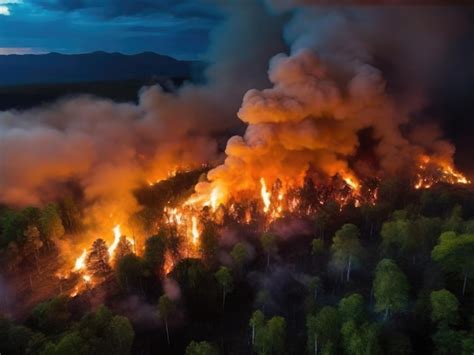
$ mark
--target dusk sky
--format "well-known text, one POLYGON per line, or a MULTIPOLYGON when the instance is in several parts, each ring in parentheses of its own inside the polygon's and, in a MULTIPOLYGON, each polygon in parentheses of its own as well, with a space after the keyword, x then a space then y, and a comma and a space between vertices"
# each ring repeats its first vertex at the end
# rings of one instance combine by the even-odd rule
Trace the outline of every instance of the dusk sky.
POLYGON ((100 50, 110 52, 120 52, 130 54, 149 51, 165 54, 184 59, 198 59, 207 48, 209 31, 219 22, 219 15, 213 5, 201 3, 195 0, 0 0, 0 54, 57 52, 64 53, 82 53, 100 50))

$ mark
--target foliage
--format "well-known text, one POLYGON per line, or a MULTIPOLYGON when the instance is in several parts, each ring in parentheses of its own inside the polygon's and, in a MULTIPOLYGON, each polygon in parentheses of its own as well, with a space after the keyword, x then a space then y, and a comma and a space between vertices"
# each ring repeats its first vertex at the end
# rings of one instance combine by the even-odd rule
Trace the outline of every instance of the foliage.
POLYGON ((460 274, 464 279, 462 292, 464 295, 466 289, 467 279, 474 277, 474 258, 472 257, 474 254, 474 234, 466 234, 458 235, 454 232, 446 232, 441 235, 438 243, 432 251, 432 258, 441 265, 445 271, 460 274))
POLYGON ((350 224, 345 224, 336 233, 333 239, 333 244, 331 248, 332 256, 332 263, 336 269, 342 272, 347 269, 346 278, 349 282, 350 278, 351 269, 359 263, 361 259, 363 250, 359 241, 360 232, 356 225, 350 224))
POLYGON ((58 333, 65 330, 71 316, 68 309, 67 298, 63 297, 57 297, 39 304, 31 311, 31 320, 33 325, 38 329, 47 334, 58 333))
POLYGON ((218 355, 218 352, 214 346, 209 343, 204 341, 198 342, 193 341, 187 346, 186 350, 185 355, 218 355))
POLYGON ((458 314, 459 302, 455 296, 450 292, 445 289, 440 290, 432 292, 430 297, 432 310, 431 317, 434 322, 439 322, 441 326, 447 325, 453 325, 457 323, 459 318, 458 314))
POLYGON ((243 270, 241 269, 248 263, 249 259, 249 254, 246 247, 243 243, 239 242, 239 243, 235 244, 230 254, 233 260, 233 261, 239 270, 243 270))
POLYGON ((385 312, 384 318, 386 319, 389 316, 390 312, 396 312, 404 310, 406 308, 408 301, 408 292, 409 286, 407 278, 404 274, 392 260, 388 259, 383 259, 376 267, 374 283, 373 284, 375 299, 376 300, 375 309, 378 312, 385 312))

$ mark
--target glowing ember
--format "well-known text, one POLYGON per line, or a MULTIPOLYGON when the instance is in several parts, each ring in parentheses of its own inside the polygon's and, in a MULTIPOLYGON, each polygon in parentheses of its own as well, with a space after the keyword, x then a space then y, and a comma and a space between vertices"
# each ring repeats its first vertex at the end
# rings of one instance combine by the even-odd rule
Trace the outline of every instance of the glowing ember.
POLYGON ((74 272, 80 271, 80 270, 84 269, 85 265, 85 260, 87 255, 87 251, 88 250, 84 249, 82 254, 76 259, 74 268, 73 269, 74 272))
POLYGON ((263 177, 260 179, 261 189, 261 196, 264 206, 264 211, 266 214, 269 210, 271 203, 271 194, 272 193, 268 192, 264 178, 263 177))

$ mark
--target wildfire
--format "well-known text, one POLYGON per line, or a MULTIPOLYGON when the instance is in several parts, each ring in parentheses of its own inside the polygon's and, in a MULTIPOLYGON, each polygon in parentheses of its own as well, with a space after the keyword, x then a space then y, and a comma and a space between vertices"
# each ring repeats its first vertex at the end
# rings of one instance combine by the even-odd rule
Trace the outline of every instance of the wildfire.
POLYGON ((195 246, 196 245, 199 239, 199 234, 197 217, 196 216, 192 216, 192 226, 191 230, 192 236, 192 242, 195 246))
POLYGON ((108 252, 111 257, 113 257, 115 251, 120 241, 121 235, 122 235, 121 232, 120 225, 116 225, 113 229, 114 235, 114 240, 110 247, 108 248, 108 252))
POLYGON ((437 183, 442 182, 452 184, 471 184, 470 180, 466 178, 463 174, 455 170, 452 165, 446 162, 433 159, 423 154, 419 159, 417 176, 414 187, 417 189, 426 189, 431 187, 437 183))
POLYGON ((266 214, 269 210, 271 203, 271 194, 272 193, 268 192, 266 184, 264 179, 263 176, 260 180, 261 188, 261 196, 264 206, 264 211, 266 214))
POLYGON ((82 254, 76 259, 74 268, 73 269, 74 272, 77 272, 81 270, 85 267, 85 260, 87 256, 87 249, 84 249, 82 254))

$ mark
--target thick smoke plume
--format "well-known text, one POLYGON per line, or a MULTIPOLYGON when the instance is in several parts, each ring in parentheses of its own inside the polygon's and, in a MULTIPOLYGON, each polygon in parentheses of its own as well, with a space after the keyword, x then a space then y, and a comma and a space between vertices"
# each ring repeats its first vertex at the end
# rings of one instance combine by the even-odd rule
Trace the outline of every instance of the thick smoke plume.
POLYGON ((83 190, 87 202, 92 206, 87 215, 97 224, 109 230, 112 225, 124 222, 136 206, 131 191, 142 184, 164 178, 177 169, 195 168, 204 163, 216 163, 220 157, 217 138, 227 135, 229 130, 235 131, 241 124, 234 118, 242 96, 250 88, 269 85, 264 70, 270 57, 284 48, 279 17, 268 15, 263 5, 256 2, 241 3, 235 0, 222 7, 224 20, 215 31, 208 58, 210 65, 207 70, 207 82, 202 85, 187 84, 174 93, 166 93, 159 87, 144 88, 140 93, 138 104, 119 104, 111 101, 86 96, 63 100, 48 106, 26 111, 14 111, 0 112, 0 202, 16 205, 37 204, 52 200, 63 193, 59 187, 70 181, 78 183, 83 190), (261 21, 265 22, 265 29, 261 30, 261 21), (250 52, 241 48, 255 48, 250 52))
POLYGON ((378 163, 371 167, 372 176, 392 175, 416 166, 420 157, 426 154, 446 165, 452 166, 453 146, 441 138, 440 132, 436 127, 421 125, 415 119, 423 106, 432 71, 449 48, 448 42, 457 34, 451 30, 451 24, 460 17, 458 13, 447 13, 441 8, 410 8, 409 14, 402 8, 340 8, 336 10, 312 6, 301 9, 290 1, 269 1, 277 11, 285 11, 291 14, 291 18, 283 30, 291 52, 278 54, 270 60, 269 77, 273 87, 262 90, 251 89, 245 95, 237 116, 248 125, 244 136, 233 136, 227 143, 225 163, 210 171, 208 175, 210 182, 197 185, 197 193, 219 195, 221 200, 246 190, 259 191, 261 176, 271 185, 278 179, 285 185, 301 184, 306 171, 311 168, 329 177, 338 175, 353 182, 362 173, 357 171, 358 162, 354 160, 360 145, 359 132, 369 128, 376 142, 375 151, 378 163), (392 72, 385 76, 382 67, 388 67, 392 72), (411 81, 405 80, 404 72, 411 76, 411 81), (437 38, 435 47, 432 38, 437 38))
POLYGON ((174 93, 165 93, 158 86, 141 90, 138 104, 120 104, 90 97, 80 97, 61 101, 49 106, 23 112, 11 111, 0 113, 0 202, 17 205, 40 204, 62 195, 59 187, 70 181, 79 184, 90 207, 87 215, 91 222, 109 230, 115 224, 125 222, 136 206, 131 191, 145 182, 164 178, 172 171, 223 162, 217 139, 247 127, 244 136, 233 136, 227 143, 225 162, 207 174, 210 181, 197 186, 197 192, 207 194, 217 191, 221 200, 240 191, 259 189, 260 177, 267 179, 269 187, 278 178, 284 183, 301 183, 305 173, 310 167, 329 177, 337 175, 354 180, 360 173, 356 157, 360 144, 359 131, 369 128, 373 133, 378 161, 370 170, 375 174, 392 174, 411 164, 424 153, 451 164, 454 148, 442 138, 436 127, 419 126, 414 119, 426 101, 426 92, 437 66, 456 34, 451 23, 462 23, 461 11, 450 12, 443 8, 412 9, 367 7, 357 8, 344 7, 331 10, 311 1, 267 0, 264 4, 257 1, 231 1, 221 6, 225 19, 212 36, 207 81, 204 85, 187 84, 174 93))

